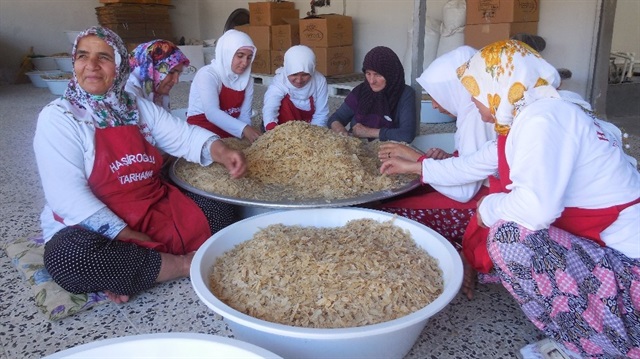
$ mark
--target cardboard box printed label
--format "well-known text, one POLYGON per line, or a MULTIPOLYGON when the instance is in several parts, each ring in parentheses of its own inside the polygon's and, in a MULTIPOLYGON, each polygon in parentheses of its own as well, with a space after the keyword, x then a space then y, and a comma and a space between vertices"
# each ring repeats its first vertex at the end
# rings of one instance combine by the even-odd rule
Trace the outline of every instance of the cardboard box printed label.
POLYGON ((349 74, 353 73, 354 63, 353 64, 354 54, 353 46, 345 46, 341 47, 317 47, 311 48, 316 56, 316 70, 326 76, 349 74))
POLYGON ((257 50, 252 65, 251 72, 253 73, 268 74, 272 73, 271 66, 270 50, 257 50))
POLYGON ((466 15, 466 24, 477 24, 519 22, 535 22, 539 21, 539 0, 467 0, 466 15))
POLYGON ((271 50, 286 50, 292 46, 301 44, 300 43, 299 22, 298 19, 290 19, 286 20, 288 23, 284 25, 275 25, 271 27, 271 50))
POLYGON ((272 50, 270 55, 271 61, 271 70, 274 74, 278 68, 283 67, 285 50, 272 50))
POLYGON ((337 15, 333 14, 329 14, 316 17, 300 19, 300 44, 312 47, 326 47, 349 46, 353 44, 353 31, 352 18, 348 16, 337 15))

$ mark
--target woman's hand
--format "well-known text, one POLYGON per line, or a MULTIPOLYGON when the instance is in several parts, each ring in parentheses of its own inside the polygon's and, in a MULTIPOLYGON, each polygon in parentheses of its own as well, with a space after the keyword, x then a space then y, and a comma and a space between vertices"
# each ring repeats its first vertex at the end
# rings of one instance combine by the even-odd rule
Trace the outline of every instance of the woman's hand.
POLYGON ((345 127, 338 121, 333 121, 330 126, 331 130, 337 133, 345 136, 349 136, 349 134, 345 127))
POLYGON ((243 129, 242 136, 242 137, 247 139, 248 140, 252 143, 261 135, 260 131, 256 130, 255 128, 250 125, 248 125, 243 129))
POLYGON ((357 123, 353 126, 352 130, 352 134, 356 137, 363 138, 379 138, 379 136, 380 130, 375 128, 371 128, 361 124, 357 123))
POLYGON ((150 242, 153 240, 147 234, 133 230, 128 226, 127 226, 114 238, 117 240, 126 240, 124 239, 132 240, 136 240, 141 241, 150 242))
POLYGON ((415 161, 411 161, 396 157, 391 157, 382 163, 380 170, 381 174, 413 174, 422 175, 422 163, 415 161))
POLYGON ((246 160, 243 153, 240 151, 234 150, 230 148, 220 140, 215 140, 212 144, 210 149, 213 160, 222 164, 223 164, 230 174, 231 178, 236 179, 242 177, 246 171, 246 160))
POLYGON ((379 147, 378 157, 380 161, 384 162, 394 157, 403 159, 408 161, 412 161, 416 162, 422 154, 410 147, 399 143, 387 142, 383 142, 379 147))
POLYGON ((453 155, 448 153, 445 151, 439 148, 431 148, 424 153, 427 158, 431 158, 436 160, 440 160, 448 158, 453 157, 453 155))

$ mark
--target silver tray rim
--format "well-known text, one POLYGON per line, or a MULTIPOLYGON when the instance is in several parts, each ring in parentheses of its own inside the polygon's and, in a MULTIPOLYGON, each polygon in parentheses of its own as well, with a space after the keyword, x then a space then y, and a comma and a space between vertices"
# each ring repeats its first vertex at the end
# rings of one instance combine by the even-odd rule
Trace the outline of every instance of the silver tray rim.
POLYGON ((247 206, 276 209, 293 209, 316 208, 326 208, 356 206, 366 203, 378 201, 391 198, 408 192, 420 186, 421 183, 419 178, 411 181, 405 185, 395 188, 374 192, 364 195, 351 198, 328 201, 323 199, 313 199, 298 201, 288 201, 272 202, 260 200, 254 200, 231 197, 209 192, 199 189, 182 180, 176 173, 176 166, 179 161, 186 161, 183 159, 176 159, 171 164, 169 172, 170 179, 179 187, 185 190, 205 197, 223 202, 240 206, 247 206))

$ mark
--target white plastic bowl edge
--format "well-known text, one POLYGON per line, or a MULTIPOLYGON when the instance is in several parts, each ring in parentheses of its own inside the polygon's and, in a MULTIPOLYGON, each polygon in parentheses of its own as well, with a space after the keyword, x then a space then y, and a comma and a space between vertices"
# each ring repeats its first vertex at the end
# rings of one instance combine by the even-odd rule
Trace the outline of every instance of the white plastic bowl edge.
POLYGON ((429 319, 449 304, 459 291, 462 281, 463 266, 458 253, 447 240, 426 226, 402 217, 395 217, 389 213, 363 208, 324 208, 281 211, 274 211, 244 219, 216 233, 201 246, 194 257, 190 271, 191 281, 195 291, 204 304, 225 318, 235 337, 271 351, 285 358, 307 359, 316 358, 338 359, 369 358, 377 357, 386 359, 403 358, 413 346, 429 319), (444 279, 444 292, 433 302, 419 310, 406 316, 387 322, 355 328, 326 329, 302 328, 273 323, 257 319, 233 309, 215 297, 208 288, 208 277, 216 258, 240 243, 251 238, 260 229, 275 223, 321 227, 333 227, 345 225, 350 219, 370 218, 381 222, 395 218, 393 223, 409 231, 418 245, 439 260, 444 279))
POLYGON ((103 358, 163 358, 167 359, 200 358, 232 358, 263 359, 268 358, 283 359, 277 355, 255 345, 235 339, 219 336, 197 333, 156 333, 127 336, 96 341, 61 351, 45 357, 42 359, 57 359, 66 358, 71 359, 90 358, 94 359, 103 358))

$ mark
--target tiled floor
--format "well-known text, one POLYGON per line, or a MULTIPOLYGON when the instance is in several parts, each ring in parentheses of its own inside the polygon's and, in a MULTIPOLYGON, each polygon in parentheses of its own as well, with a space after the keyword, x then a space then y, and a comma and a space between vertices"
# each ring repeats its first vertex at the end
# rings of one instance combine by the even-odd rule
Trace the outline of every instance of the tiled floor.
MULTIPOLYGON (((0 252, 0 359, 36 358, 81 344, 103 339, 138 334, 169 332, 193 332, 232 336, 223 319, 200 302, 187 279, 165 283, 135 297, 128 303, 121 305, 109 303, 56 322, 49 322, 37 309, 31 292, 26 282, 22 280, 4 252, 0 252)), ((542 338, 541 334, 522 314, 506 291, 499 285, 485 285, 479 287, 473 302, 459 296, 431 320, 406 358, 513 358, 521 346, 542 338)), ((44 202, 32 150, 32 140, 37 114, 43 106, 55 98, 48 90, 26 85, 0 86, 0 153, 3 159, 0 169, 0 244, 39 231, 38 216, 44 202)), ((174 106, 184 105, 184 84, 179 84, 177 91, 182 91, 182 96, 176 96, 174 106)), ((448 125, 425 127, 424 131, 445 132, 452 127, 448 125)), ((265 89, 257 89, 258 97, 265 89)))

